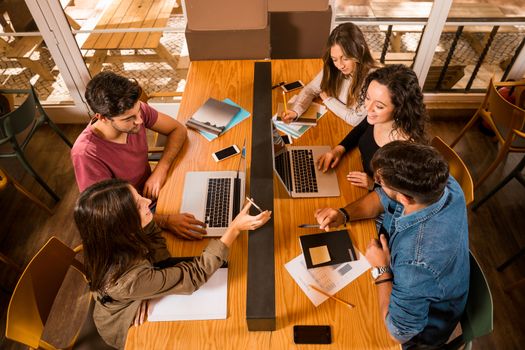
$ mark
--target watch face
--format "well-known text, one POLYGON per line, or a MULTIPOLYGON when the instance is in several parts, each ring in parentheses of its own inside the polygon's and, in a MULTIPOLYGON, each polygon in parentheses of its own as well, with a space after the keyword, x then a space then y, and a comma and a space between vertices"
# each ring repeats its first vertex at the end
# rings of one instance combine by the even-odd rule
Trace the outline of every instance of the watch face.
POLYGON ((372 276, 375 280, 376 279, 378 278, 380 274, 379 273, 379 269, 377 267, 373 267, 371 271, 372 276))

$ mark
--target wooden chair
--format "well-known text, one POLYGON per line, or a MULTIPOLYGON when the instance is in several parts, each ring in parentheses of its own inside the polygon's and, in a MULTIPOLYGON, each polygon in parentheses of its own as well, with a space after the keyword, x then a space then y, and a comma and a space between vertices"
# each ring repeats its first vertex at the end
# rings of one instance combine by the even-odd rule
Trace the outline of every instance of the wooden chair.
POLYGON ((474 185, 475 189, 481 185, 486 179, 496 168, 502 160, 506 158, 508 152, 525 152, 525 138, 520 137, 516 131, 523 132, 525 123, 525 110, 507 101, 498 93, 497 88, 504 86, 519 86, 525 82, 508 82, 494 83, 491 78, 484 100, 481 105, 450 146, 454 147, 461 138, 466 132, 480 117, 487 122, 490 127, 494 132, 500 145, 500 149, 496 158, 480 176, 474 185))
POLYGON ((42 339, 44 328, 48 320, 51 310, 70 267, 73 267, 72 271, 81 276, 80 280, 87 288, 87 281, 83 272, 83 265, 75 259, 76 252, 61 242, 55 237, 51 237, 47 243, 40 249, 26 267, 17 283, 7 310, 6 337, 35 349, 53 349, 62 347, 70 347, 74 342, 89 307, 90 293, 85 293, 81 297, 58 300, 57 304, 76 303, 63 310, 68 310, 68 321, 64 321, 64 325, 74 324, 77 328, 73 333, 69 332, 72 339, 66 340, 65 344, 53 345, 42 339), (72 316, 79 313, 74 311, 84 307, 84 314, 80 320, 72 316))
POLYGON ((493 329, 493 302, 489 286, 486 278, 482 270, 477 261, 471 252, 469 252, 470 260, 470 271, 469 292, 465 309, 460 321, 462 333, 446 345, 445 349, 472 349, 472 341, 476 338, 489 334, 493 329))
POLYGON ((12 183, 16 190, 17 190, 28 198, 51 215, 53 214, 53 211, 36 197, 25 188, 17 181, 10 176, 4 169, 0 168, 0 192, 4 190, 8 186, 9 182, 12 183))
POLYGON ((467 167, 457 153, 442 140, 442 139, 436 136, 431 140, 431 145, 437 149, 443 156, 449 164, 450 174, 457 180, 461 187, 464 193, 466 204, 468 207, 474 200, 474 186, 472 178, 469 171, 467 167))
MULTIPOLYGON (((477 210, 481 205, 513 179, 517 180, 525 187, 525 178, 522 174, 522 172, 525 167, 525 155, 522 159, 512 171, 486 194, 471 207, 473 211, 477 210)), ((525 133, 520 132, 516 130, 515 131, 517 134, 525 138, 525 133)))
POLYGON ((39 250, 26 267, 19 279, 11 298, 8 308, 6 326, 6 337, 35 349, 41 348, 46 349, 69 348, 73 345, 85 319, 90 305, 91 297, 88 287, 88 282, 84 274, 83 265, 74 257, 80 249, 73 250, 54 237, 51 237, 45 245, 39 250), (79 293, 73 293, 67 288, 60 289, 66 278, 66 274, 70 279, 71 285, 82 287, 79 293), (55 314, 52 318, 50 314, 58 308, 62 309, 62 314, 55 314), (53 337, 53 341, 47 337, 44 341, 44 336, 53 337), (53 330, 58 334, 54 337, 52 335, 53 330))
POLYGON ((45 123, 50 126, 71 149, 72 144, 55 124, 51 120, 48 116, 40 103, 32 85, 31 84, 29 89, 20 89, 14 90, 0 89, 0 94, 26 94, 27 98, 18 108, 0 117, 0 146, 7 146, 6 150, 0 148, 0 158, 17 157, 23 166, 56 201, 60 199, 58 195, 54 192, 33 168, 28 161, 24 153, 25 148, 38 128, 45 123), (24 140, 19 141, 20 137, 24 140))

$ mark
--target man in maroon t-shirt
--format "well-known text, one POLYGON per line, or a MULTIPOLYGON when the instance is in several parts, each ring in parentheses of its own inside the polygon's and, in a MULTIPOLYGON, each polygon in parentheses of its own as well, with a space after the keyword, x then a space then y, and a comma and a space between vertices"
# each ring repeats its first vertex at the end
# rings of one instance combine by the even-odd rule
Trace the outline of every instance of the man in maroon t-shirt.
MULTIPOLYGON (((186 140, 186 128, 176 120, 165 114, 158 112, 146 104, 139 101, 141 90, 136 82, 108 71, 98 74, 88 83, 85 96, 88 103, 95 114, 93 120, 78 137, 71 152, 77 183, 81 192, 86 188, 93 184, 109 178, 120 178, 128 181, 147 198, 156 199, 166 180, 169 169, 186 140), (146 127, 168 137, 162 157, 152 173, 148 163, 148 150, 146 134, 146 127)), ((205 231, 205 224, 186 213, 170 215, 155 214, 154 218, 159 226, 187 239, 201 239, 205 231)))

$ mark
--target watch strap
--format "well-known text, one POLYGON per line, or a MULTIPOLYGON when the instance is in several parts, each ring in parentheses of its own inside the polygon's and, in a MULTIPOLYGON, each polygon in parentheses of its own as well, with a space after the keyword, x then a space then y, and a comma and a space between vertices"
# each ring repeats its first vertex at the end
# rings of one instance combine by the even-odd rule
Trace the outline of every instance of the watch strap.
POLYGON ((343 215, 344 221, 343 225, 345 225, 349 222, 350 218, 349 214, 348 213, 344 207, 342 207, 337 210, 343 215))

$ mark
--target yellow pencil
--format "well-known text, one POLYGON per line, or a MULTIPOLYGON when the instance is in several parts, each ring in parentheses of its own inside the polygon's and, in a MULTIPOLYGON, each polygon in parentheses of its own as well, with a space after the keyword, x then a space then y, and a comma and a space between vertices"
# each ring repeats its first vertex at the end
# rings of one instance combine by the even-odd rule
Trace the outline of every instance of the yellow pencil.
POLYGON ((286 96, 286 92, 284 90, 282 93, 284 105, 284 112, 287 113, 288 113, 287 104, 286 96))
POLYGON ((311 284, 310 283, 309 287, 318 292, 350 308, 354 308, 355 307, 354 305, 343 300, 339 298, 329 294, 323 290, 311 284))

